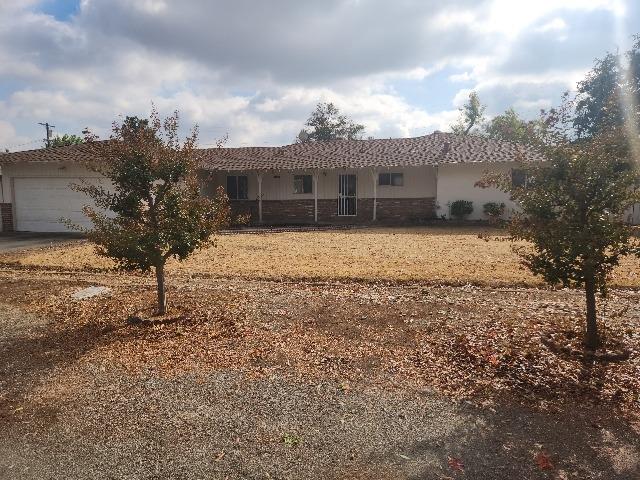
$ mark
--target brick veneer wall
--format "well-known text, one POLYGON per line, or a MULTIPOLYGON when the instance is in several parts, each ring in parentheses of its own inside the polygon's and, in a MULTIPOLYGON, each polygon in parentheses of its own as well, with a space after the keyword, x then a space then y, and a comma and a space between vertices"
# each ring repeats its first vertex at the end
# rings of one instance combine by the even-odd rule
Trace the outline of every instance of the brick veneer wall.
POLYGON ((0 214, 2 226, 2 231, 6 232, 10 232, 14 231, 13 218, 12 203, 0 203, 0 214))
POLYGON ((229 202, 231 210, 232 217, 242 216, 249 215, 252 223, 257 222, 258 216, 258 202, 250 200, 233 200, 229 202))
MULTIPOLYGON (((408 224, 421 222, 435 217, 435 198, 431 197, 424 198, 378 198, 376 210, 377 223, 384 224, 408 224)), ((263 213, 263 222, 267 224, 291 224, 314 223, 314 199, 302 199, 300 200, 264 200, 262 205, 263 213)), ((318 199, 318 222, 333 224, 373 224, 373 198, 362 198, 357 200, 357 216, 337 216, 337 199, 318 199)), ((258 223, 258 200, 231 201, 232 214, 236 215, 249 213, 251 217, 250 223, 254 224, 258 223)))

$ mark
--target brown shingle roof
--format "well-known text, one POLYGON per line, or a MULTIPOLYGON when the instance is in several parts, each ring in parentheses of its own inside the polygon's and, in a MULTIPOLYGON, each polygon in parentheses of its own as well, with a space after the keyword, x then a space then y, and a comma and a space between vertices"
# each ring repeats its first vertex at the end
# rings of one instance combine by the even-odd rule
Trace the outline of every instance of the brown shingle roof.
POLYGON ((199 151, 204 168, 215 170, 244 170, 277 169, 288 170, 375 167, 416 166, 455 163, 496 162, 517 161, 528 162, 542 160, 542 156, 530 148, 518 144, 472 136, 461 136, 448 133, 435 133, 425 136, 410 138, 362 140, 349 140, 295 144, 279 147, 212 148, 199 151))
POLYGON ((77 163, 83 162, 91 159, 95 154, 89 146, 85 144, 73 145, 45 148, 7 153, 0 158, 0 162, 4 163, 23 162, 44 162, 77 163))
MULTIPOLYGON (((331 141, 296 144, 274 147, 210 148, 197 151, 203 168, 214 170, 262 170, 267 169, 282 170, 414 166, 461 163, 523 161, 542 161, 542 155, 523 145, 471 136, 463 136, 438 132, 428 135, 411 138, 331 141)), ((92 155, 91 150, 85 144, 10 153, 2 156, 0 162, 79 162, 89 160, 92 155)))

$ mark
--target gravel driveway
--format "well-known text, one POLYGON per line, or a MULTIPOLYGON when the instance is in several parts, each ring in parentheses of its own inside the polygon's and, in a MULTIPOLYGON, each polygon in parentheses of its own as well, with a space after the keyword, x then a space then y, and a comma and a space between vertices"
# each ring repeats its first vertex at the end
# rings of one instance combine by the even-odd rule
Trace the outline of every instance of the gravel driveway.
POLYGON ((42 340, 48 320, 31 316, 4 304, 0 309, 0 478, 33 479, 129 478, 134 479, 267 478, 510 479, 578 478, 637 479, 640 438, 629 422, 605 412, 580 410, 562 413, 538 413, 519 408, 484 409, 457 403, 429 392, 393 393, 364 385, 344 386, 326 382, 313 383, 276 377, 251 379, 231 370, 200 375, 191 374, 163 377, 150 370, 132 374, 97 360, 81 361, 82 352, 73 351, 52 353, 52 339, 42 340), (553 468, 540 463, 540 452, 548 453, 553 468), (11 355, 11 351, 31 350, 33 355, 11 355))

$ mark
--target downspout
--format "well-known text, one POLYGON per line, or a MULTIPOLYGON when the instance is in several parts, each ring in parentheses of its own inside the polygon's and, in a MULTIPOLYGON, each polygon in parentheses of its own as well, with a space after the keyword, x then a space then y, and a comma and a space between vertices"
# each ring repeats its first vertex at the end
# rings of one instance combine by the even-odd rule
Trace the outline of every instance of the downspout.
POLYGON ((435 198, 434 211, 434 215, 437 219, 438 215, 437 212, 439 204, 438 194, 439 172, 439 165, 437 162, 434 168, 435 172, 435 198))
MULTIPOLYGON (((440 161, 435 164, 436 188, 436 204, 439 205, 438 191, 439 177, 439 171, 440 161)), ((443 161, 450 150, 451 144, 449 141, 445 141, 440 156, 441 161, 443 161)), ((435 207, 434 210, 438 210, 435 207)), ((449 219, 450 217, 450 211, 449 213, 449 219)))
POLYGON ((375 222, 377 219, 377 171, 374 167, 371 171, 371 173, 373 184, 373 221, 375 222))

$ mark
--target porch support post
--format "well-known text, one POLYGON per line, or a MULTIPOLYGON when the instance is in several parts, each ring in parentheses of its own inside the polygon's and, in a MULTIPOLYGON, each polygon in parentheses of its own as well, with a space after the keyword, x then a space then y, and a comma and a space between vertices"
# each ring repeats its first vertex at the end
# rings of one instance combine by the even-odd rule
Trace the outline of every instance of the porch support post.
POLYGON ((313 182, 314 204, 314 222, 317 223, 318 221, 318 177, 319 173, 316 169, 315 171, 313 171, 313 182))
POLYGON ((261 172, 257 172, 258 194, 258 210, 259 222, 261 223, 263 222, 262 203, 262 187, 263 173, 261 172))
POLYGON ((371 169, 371 173, 373 184, 373 218, 372 216, 373 221, 377 221, 377 174, 378 172, 376 168, 371 169))

